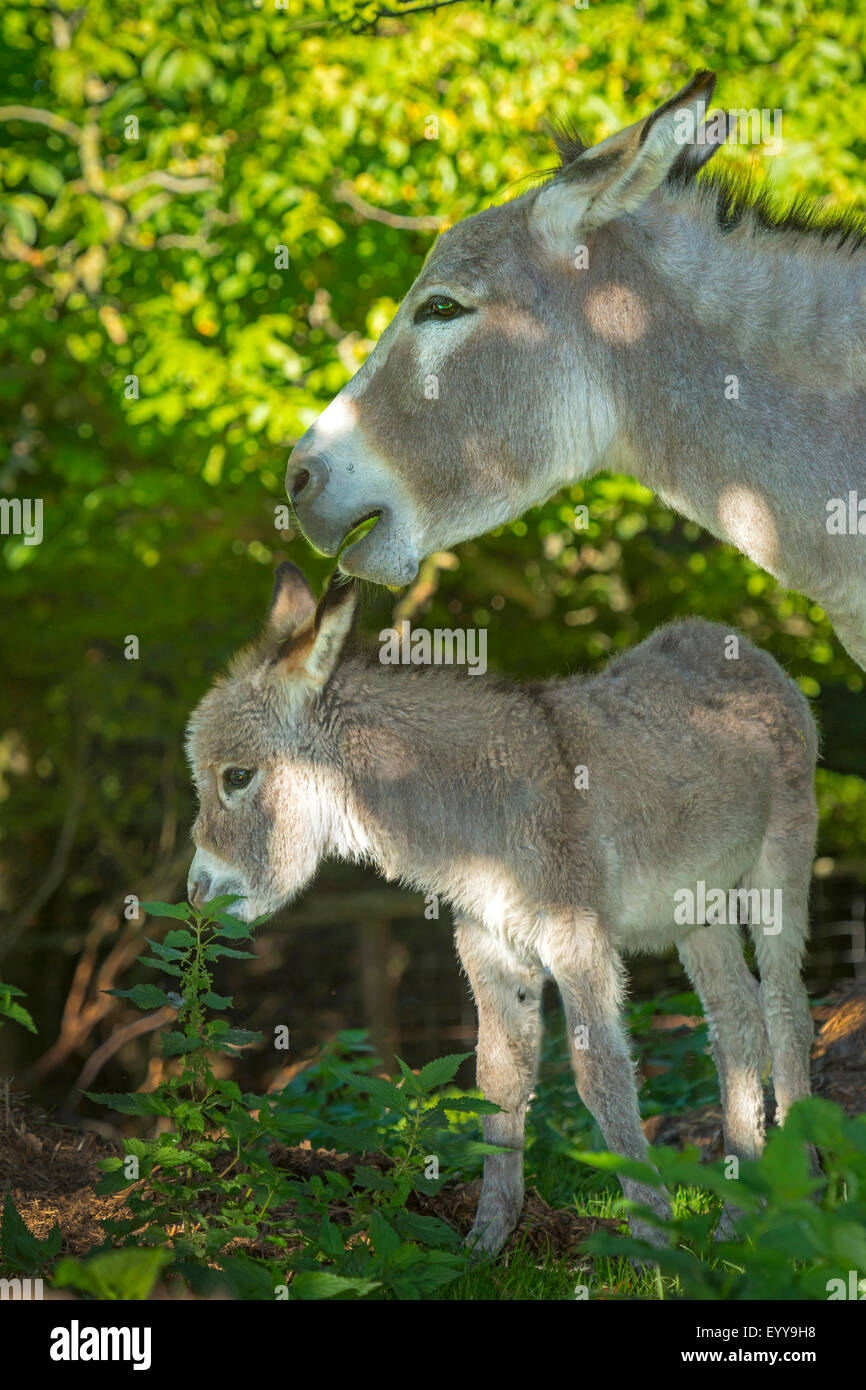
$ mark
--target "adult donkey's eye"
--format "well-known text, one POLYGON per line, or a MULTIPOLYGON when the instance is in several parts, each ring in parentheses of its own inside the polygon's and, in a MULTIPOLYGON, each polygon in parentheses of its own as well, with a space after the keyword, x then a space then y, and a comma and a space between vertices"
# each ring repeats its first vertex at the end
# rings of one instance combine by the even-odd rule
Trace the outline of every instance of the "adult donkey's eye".
POLYGON ((252 770, 237 768, 229 768, 223 772, 223 782, 224 788, 228 791, 239 789, 248 786, 254 774, 252 770))
POLYGON ((436 295, 420 308, 415 317, 415 322, 430 318, 439 319, 451 319, 469 311, 452 298, 442 295, 436 295))

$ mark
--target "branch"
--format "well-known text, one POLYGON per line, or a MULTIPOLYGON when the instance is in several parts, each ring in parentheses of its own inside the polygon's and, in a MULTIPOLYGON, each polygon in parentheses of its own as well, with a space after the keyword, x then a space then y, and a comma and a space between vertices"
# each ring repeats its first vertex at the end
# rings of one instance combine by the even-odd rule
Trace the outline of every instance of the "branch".
POLYGON ((392 620, 396 625, 404 619, 416 617, 427 601, 437 592, 440 571, 458 569, 458 558, 451 552, 435 552, 421 563, 417 579, 410 588, 400 599, 394 609, 392 620))
MULTIPOLYGON (((367 21, 360 14, 347 19, 342 19, 336 16, 326 19, 306 22, 291 26, 289 32, 297 32, 337 26, 347 28, 353 33, 370 35, 375 32, 375 26, 382 17, 400 19, 407 15, 429 12, 455 4, 465 2, 465 0, 431 0, 428 3, 399 10, 379 8, 374 16, 367 21)), ((491 8, 496 1, 491 0, 491 8)))
POLYGON ((336 200, 347 204, 365 218, 383 223, 396 229, 407 230, 440 231, 448 222, 448 217, 430 215, 410 216, 392 213, 372 205, 363 199, 347 182, 334 185, 333 194, 336 200))
MULTIPOLYGON (((83 1045, 93 1030, 110 1010, 117 1007, 115 999, 106 992, 141 951, 144 943, 144 922, 126 923, 126 930, 97 967, 96 960, 99 947, 107 934, 121 926, 117 915, 108 903, 93 914, 95 925, 87 935, 61 1019, 59 1034, 55 1041, 29 1070, 28 1075, 41 1079, 83 1045)), ((161 873, 152 872, 141 885, 140 895, 143 900, 170 898, 185 875, 190 855, 185 847, 161 873)))
POLYGON ((17 120, 44 125, 66 136, 77 144, 81 143, 83 133, 78 126, 48 110, 21 105, 0 107, 0 120, 17 120))
POLYGON ((64 1113, 74 1113, 80 1103, 82 1093, 89 1088, 104 1065, 126 1042, 162 1027, 175 1019, 178 1010, 170 1006, 164 1006, 153 1013, 149 1013, 131 1023, 113 1030, 109 1038, 88 1057, 64 1103, 64 1113))
POLYGON ((39 885, 30 898, 12 918, 4 929, 0 957, 5 956, 63 880, 83 809, 86 778, 83 771, 84 763, 84 749, 79 745, 74 768, 71 775, 72 783, 64 817, 52 857, 39 885))
POLYGON ((125 200, 136 193, 150 187, 155 186, 178 193, 203 191, 214 186, 211 179, 206 175, 183 177, 171 174, 167 171, 151 171, 125 185, 113 188, 110 192, 110 196, 117 200, 125 200))
MULTIPOLYGON (((465 0, 431 0, 431 3, 395 11, 382 8, 378 11, 377 18, 401 18, 406 15, 434 11, 458 3, 463 3, 465 0)), ((494 1, 491 0, 491 8, 494 1)))

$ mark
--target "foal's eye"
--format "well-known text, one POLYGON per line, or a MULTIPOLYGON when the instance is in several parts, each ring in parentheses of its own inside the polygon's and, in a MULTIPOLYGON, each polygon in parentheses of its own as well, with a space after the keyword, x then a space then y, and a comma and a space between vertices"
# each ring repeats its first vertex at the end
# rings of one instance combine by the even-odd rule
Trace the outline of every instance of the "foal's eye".
POLYGON ((223 784, 226 791, 233 791, 248 786, 254 775, 252 770, 237 768, 229 768, 224 771, 223 776, 223 784))
POLYGON ((433 318, 443 320, 452 319, 468 311, 453 298, 442 295, 435 295, 420 308, 415 318, 416 323, 420 320, 433 318))

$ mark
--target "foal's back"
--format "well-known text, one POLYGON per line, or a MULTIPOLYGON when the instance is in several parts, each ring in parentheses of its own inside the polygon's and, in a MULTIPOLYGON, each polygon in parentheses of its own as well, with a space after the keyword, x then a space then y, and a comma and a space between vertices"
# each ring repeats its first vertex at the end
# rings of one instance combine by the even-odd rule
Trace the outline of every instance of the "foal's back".
POLYGON ((587 790, 574 792, 581 805, 580 825, 593 836, 597 861, 604 865, 617 931, 636 932, 646 950, 671 942, 671 894, 697 879, 726 890, 738 884, 756 863, 771 827, 792 824, 813 827, 815 812, 813 781, 817 747, 816 729, 806 699, 777 663, 743 636, 702 620, 685 620, 658 630, 646 641, 610 663, 603 673, 587 680, 557 682, 545 687, 545 700, 576 763, 587 766, 587 790))

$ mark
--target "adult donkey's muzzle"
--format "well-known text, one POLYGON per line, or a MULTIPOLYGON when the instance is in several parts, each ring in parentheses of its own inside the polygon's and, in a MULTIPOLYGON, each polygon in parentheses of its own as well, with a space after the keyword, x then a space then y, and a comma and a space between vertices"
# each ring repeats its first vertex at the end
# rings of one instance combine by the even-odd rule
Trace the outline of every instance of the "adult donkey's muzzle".
POLYGON ((343 441, 326 452, 311 445, 304 437, 289 457, 286 476, 286 490, 304 535, 317 549, 328 555, 337 555, 350 532, 372 517, 378 518, 375 526, 364 536, 347 546, 339 556, 342 571, 379 583, 403 586, 416 575, 419 558, 404 525, 398 525, 395 503, 400 498, 396 486, 372 462, 359 459, 343 441))
POLYGON ((290 455, 286 476, 286 491, 305 536, 318 549, 327 554, 336 554, 342 542, 355 523, 359 505, 352 496, 358 489, 351 475, 354 470, 327 457, 323 452, 305 447, 303 439, 290 455))

